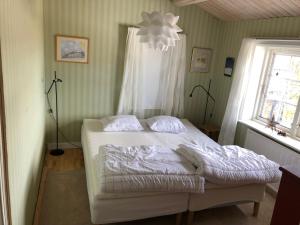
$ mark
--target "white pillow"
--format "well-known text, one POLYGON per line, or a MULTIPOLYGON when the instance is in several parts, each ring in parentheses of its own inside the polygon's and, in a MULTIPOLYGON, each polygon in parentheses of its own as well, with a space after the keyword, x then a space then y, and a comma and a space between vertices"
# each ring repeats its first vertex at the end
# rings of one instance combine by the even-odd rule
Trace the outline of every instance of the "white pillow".
POLYGON ((103 118, 99 121, 102 123, 103 127, 103 131, 142 131, 143 129, 142 125, 141 125, 135 115, 118 115, 116 116, 112 116, 103 118))
POLYGON ((179 133, 187 131, 184 125, 178 118, 169 116, 156 116, 146 120, 147 123, 151 130, 158 132, 175 133, 179 133))

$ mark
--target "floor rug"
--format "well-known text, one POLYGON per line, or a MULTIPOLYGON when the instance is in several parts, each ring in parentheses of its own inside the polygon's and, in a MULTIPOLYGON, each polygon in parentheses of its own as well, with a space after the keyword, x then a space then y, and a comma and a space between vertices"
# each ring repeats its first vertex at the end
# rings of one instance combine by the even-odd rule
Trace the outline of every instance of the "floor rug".
MULTIPOLYGON (((77 170, 61 172, 49 171, 46 180, 44 194, 42 200, 42 204, 40 218, 40 225, 91 225, 88 199, 85 174, 84 168, 80 170, 77 170)), ((194 225, 269 225, 275 201, 270 195, 266 195, 266 198, 261 205, 259 216, 256 218, 251 216, 253 204, 244 204, 237 206, 231 206, 204 210, 195 214, 194 225)), ((118 223, 118 225, 175 225, 175 215, 171 216, 167 216, 142 220, 123 223, 118 223)))

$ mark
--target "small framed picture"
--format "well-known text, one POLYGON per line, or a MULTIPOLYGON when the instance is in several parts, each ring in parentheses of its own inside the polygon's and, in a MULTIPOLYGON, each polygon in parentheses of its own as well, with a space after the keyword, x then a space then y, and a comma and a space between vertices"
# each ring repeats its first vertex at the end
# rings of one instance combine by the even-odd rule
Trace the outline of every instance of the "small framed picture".
POLYGON ((190 72, 209 72, 211 60, 212 54, 212 49, 206 48, 202 48, 194 47, 192 53, 192 57, 191 61, 190 72))
POLYGON ((61 62, 83 63, 87 64, 88 62, 89 39, 84 37, 69 36, 63 35, 56 35, 56 61, 61 62))
POLYGON ((232 76, 233 72, 234 65, 235 59, 232 57, 227 57, 225 63, 224 75, 230 77, 232 76))

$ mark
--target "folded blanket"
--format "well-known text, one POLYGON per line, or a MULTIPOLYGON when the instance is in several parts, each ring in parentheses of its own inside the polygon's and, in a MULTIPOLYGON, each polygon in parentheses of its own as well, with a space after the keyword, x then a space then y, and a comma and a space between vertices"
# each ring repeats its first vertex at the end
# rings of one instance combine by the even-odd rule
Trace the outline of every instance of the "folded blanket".
POLYGON ((198 167, 198 173, 210 182, 217 184, 239 184, 262 183, 276 182, 279 181, 281 174, 278 164, 266 158, 265 156, 256 154, 252 151, 234 145, 215 147, 217 146, 197 145, 190 144, 188 145, 182 145, 176 151, 185 157, 195 165, 198 167))
POLYGON ((99 166, 99 171, 98 176, 102 192, 194 192, 198 193, 204 191, 204 178, 196 174, 196 168, 186 159, 171 149, 159 146, 135 146, 127 147, 111 145, 100 146, 97 165, 99 166))

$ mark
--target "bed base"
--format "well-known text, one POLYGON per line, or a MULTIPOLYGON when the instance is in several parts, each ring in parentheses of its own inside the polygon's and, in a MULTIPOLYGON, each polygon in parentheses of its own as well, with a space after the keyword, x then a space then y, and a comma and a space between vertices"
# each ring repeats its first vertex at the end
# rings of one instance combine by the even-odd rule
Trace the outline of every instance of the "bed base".
MULTIPOLYGON (((183 213, 178 213, 177 212, 176 217, 175 225, 182 225, 182 223, 183 213)), ((106 225, 104 224, 96 224, 99 225, 106 225)))
MULTIPOLYGON (((192 225, 193 223, 194 217, 194 213, 196 212, 192 211, 187 211, 187 220, 186 225, 192 225)), ((260 202, 254 202, 253 209, 253 216, 256 217, 258 216, 260 207, 260 202)), ((183 213, 178 213, 177 212, 176 217, 175 225, 182 225, 182 223, 183 213)), ((99 225, 105 225, 103 224, 96 224, 99 225)))
POLYGON ((265 194, 265 190, 266 184, 251 184, 249 185, 242 186, 214 189, 210 189, 206 190, 204 194, 190 194, 190 198, 189 203, 187 221, 187 225, 191 225, 193 221, 194 216, 194 212, 200 211, 206 209, 217 207, 222 207, 231 205, 235 205, 243 203, 254 203, 253 208, 253 216, 257 217, 259 213, 260 203, 263 199, 265 194))
POLYGON ((174 225, 180 225, 180 221, 182 220, 182 213, 186 212, 188 208, 188 193, 175 193, 173 194, 164 194, 152 195, 140 197, 131 197, 124 199, 105 199, 94 201, 90 208, 91 216, 91 222, 94 224, 107 224, 137 220, 168 215, 174 215, 174 225), (176 224, 175 221, 175 215, 177 215, 176 218, 176 224))
MULTIPOLYGON (((192 211, 188 211, 187 214, 187 223, 185 224, 190 225, 194 224, 193 223, 194 217, 194 213, 196 213, 192 211)), ((260 206, 260 202, 254 202, 253 211, 253 216, 256 217, 258 216, 260 206)), ((182 225, 182 223, 183 213, 178 213, 177 212, 176 217, 175 225, 182 225)), ((97 224, 100 225, 104 225, 102 224, 97 224)))
POLYGON ((185 194, 181 193, 176 194, 156 195, 144 197, 139 197, 124 199, 108 199, 99 201, 92 205, 91 211, 92 213, 92 220, 93 224, 106 224, 129 221, 167 215, 176 215, 176 223, 174 220, 174 225, 181 225, 182 219, 182 213, 187 212, 187 225, 191 225, 194 217, 194 212, 216 207, 221 207, 251 202, 254 203, 253 212, 253 216, 258 216, 261 201, 263 200, 265 191, 265 184, 253 184, 250 185, 222 188, 207 189, 204 194, 185 194), (110 213, 113 208, 114 214, 110 213))

